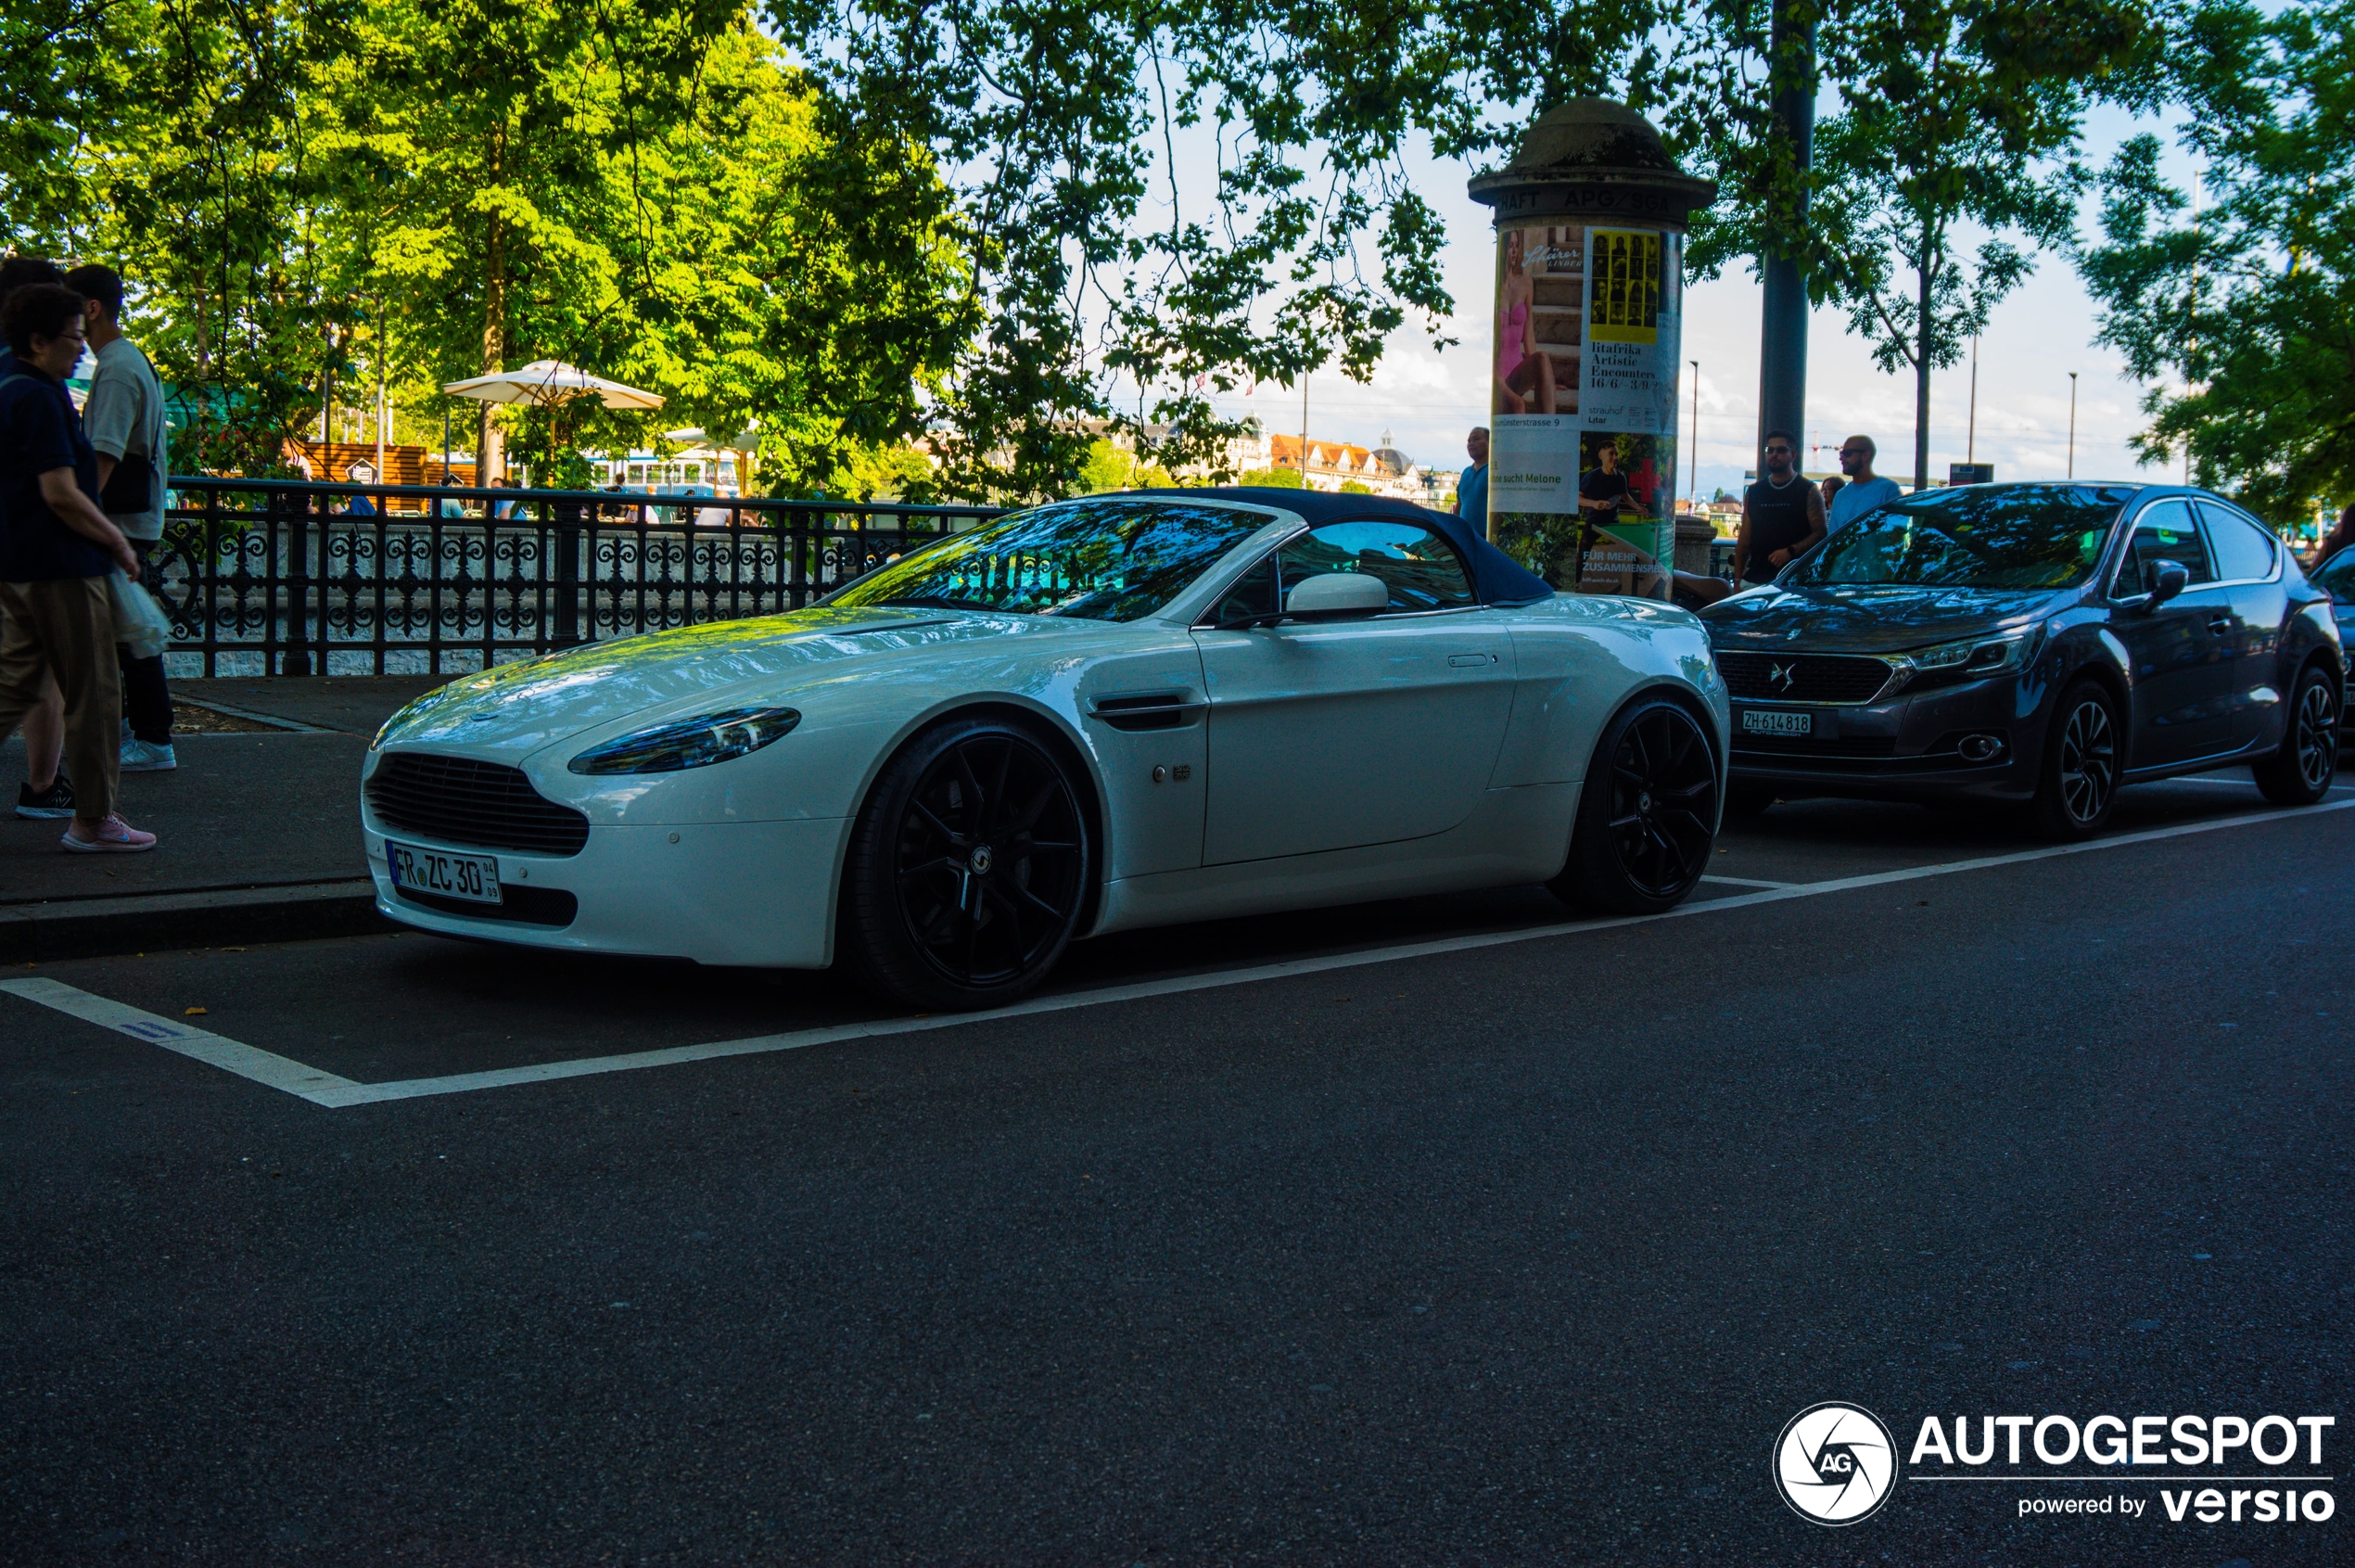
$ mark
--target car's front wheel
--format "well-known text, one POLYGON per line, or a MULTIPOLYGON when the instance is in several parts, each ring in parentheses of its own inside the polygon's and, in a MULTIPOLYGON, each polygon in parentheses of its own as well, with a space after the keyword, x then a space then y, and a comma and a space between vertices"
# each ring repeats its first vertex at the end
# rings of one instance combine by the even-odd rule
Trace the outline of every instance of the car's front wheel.
POLYGON ((2080 681, 2063 693, 2044 751, 2033 810, 2041 827, 2050 835, 2064 840, 2085 839, 2099 832, 2108 820, 2120 783, 2120 737, 2115 705, 2105 687, 2093 681, 2080 681))
POLYGON ((892 759, 876 781, 856 822, 843 875, 837 945, 848 972, 866 988, 912 1007, 937 1011, 979 1009, 1012 1002, 1044 980, 1075 936, 1088 886, 1092 846, 1077 784, 1050 741, 1028 723, 993 717, 949 720, 914 738, 892 759))
POLYGON ((2323 800, 2334 784, 2339 746, 2340 714, 2335 685, 2322 668, 2310 665, 2301 671, 2291 694, 2288 731, 2279 750, 2252 768, 2256 784, 2270 801, 2287 806, 2308 806, 2323 800))
POLYGON ((1547 886, 1567 902, 1603 912, 1643 915, 1663 912, 1688 897, 1708 867, 1718 815, 1718 772, 1715 754, 1700 724, 1684 707, 1664 695, 1640 699, 1616 716, 1605 731, 1583 789, 1567 864, 1547 886))

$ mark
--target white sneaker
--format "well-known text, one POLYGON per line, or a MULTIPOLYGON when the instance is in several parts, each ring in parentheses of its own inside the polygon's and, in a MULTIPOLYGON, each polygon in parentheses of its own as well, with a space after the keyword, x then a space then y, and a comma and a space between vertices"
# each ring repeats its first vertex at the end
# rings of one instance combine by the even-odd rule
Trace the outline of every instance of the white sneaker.
POLYGON ((172 771, 177 768, 174 747, 169 743, 155 745, 134 737, 123 742, 120 754, 120 769, 123 771, 172 771))

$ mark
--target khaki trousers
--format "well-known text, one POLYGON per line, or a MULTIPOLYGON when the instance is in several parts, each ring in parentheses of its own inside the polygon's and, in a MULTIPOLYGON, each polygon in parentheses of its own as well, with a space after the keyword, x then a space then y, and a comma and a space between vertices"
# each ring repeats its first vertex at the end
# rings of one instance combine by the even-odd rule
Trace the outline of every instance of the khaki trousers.
POLYGON ((42 697, 44 671, 54 671, 64 699, 65 760, 72 781, 77 818, 95 822, 113 812, 119 792, 121 690, 111 607, 105 577, 0 583, 0 738, 9 734, 42 697))

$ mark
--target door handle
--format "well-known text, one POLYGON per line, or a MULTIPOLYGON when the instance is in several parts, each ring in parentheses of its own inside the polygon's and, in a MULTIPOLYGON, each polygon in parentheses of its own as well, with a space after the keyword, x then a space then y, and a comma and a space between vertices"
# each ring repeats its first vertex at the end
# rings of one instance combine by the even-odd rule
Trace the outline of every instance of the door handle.
POLYGON ((2211 617, 2208 624, 2211 631, 2219 635, 2229 634, 2233 625, 2232 618, 2227 615, 2219 614, 2211 617))
POLYGON ((1456 654, 1449 656, 1448 663, 1451 668, 1483 668, 1497 662, 1497 657, 1492 654, 1456 654))

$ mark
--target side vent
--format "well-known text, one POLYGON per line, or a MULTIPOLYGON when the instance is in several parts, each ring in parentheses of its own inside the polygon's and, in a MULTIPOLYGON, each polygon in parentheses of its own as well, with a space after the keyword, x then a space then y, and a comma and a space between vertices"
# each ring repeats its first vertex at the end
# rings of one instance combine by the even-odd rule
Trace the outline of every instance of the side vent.
POLYGON ((1186 693, 1179 692, 1124 695, 1100 698, 1093 704, 1089 716, 1123 732, 1160 731, 1185 727, 1195 721, 1195 715, 1208 704, 1191 699, 1186 693))

